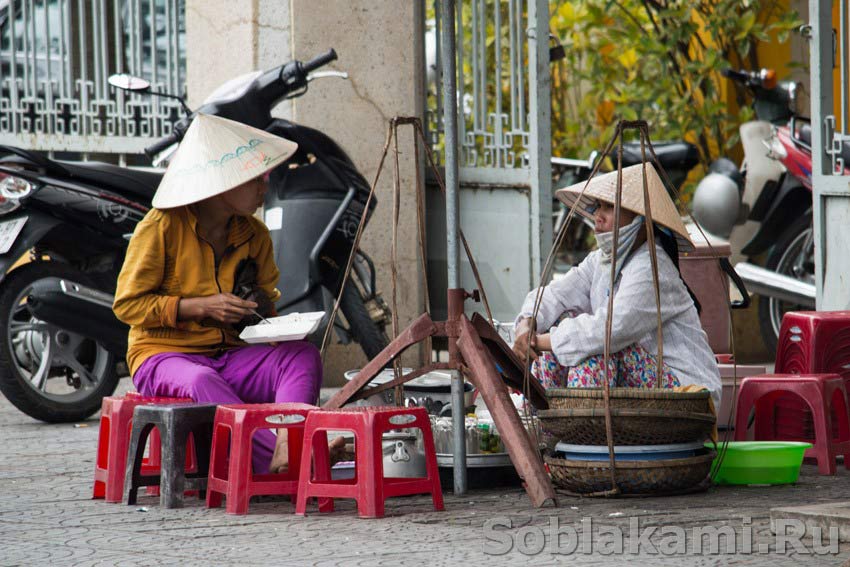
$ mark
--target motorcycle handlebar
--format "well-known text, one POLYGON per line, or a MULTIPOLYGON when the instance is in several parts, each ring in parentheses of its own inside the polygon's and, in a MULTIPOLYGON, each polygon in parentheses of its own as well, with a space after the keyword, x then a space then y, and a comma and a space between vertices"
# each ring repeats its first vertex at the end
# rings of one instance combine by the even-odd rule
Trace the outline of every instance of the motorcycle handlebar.
POLYGON ((158 154, 173 144, 178 143, 182 137, 175 129, 171 134, 155 142, 150 146, 146 147, 143 151, 149 158, 153 159, 156 154, 158 154))
POLYGON ((195 115, 194 114, 181 119, 174 124, 171 133, 150 145, 143 150, 146 155, 151 159, 164 150, 173 144, 180 143, 192 122, 195 115))
MULTIPOLYGON (((292 92, 306 85, 306 78, 307 74, 337 59, 337 53, 333 48, 304 63, 294 61, 282 67, 280 77, 282 85, 280 94, 269 98, 276 99, 282 97, 288 92, 292 92)), ((170 146, 181 141, 191 121, 191 117, 182 120, 176 124, 171 134, 155 142, 143 150, 148 157, 153 159, 155 155, 161 152, 170 146)))
POLYGON ((738 81, 745 82, 749 81, 750 78, 748 73, 743 71, 739 71, 732 69, 725 69, 721 71, 722 76, 738 81))
POLYGON ((777 86, 776 73, 771 69, 764 68, 757 71, 736 70, 732 69, 725 69, 721 71, 722 76, 728 78, 752 88, 762 88, 770 90, 777 86))
POLYGON ((306 74, 333 61, 338 58, 337 54, 334 49, 330 49, 330 50, 308 61, 303 64, 303 69, 306 74))

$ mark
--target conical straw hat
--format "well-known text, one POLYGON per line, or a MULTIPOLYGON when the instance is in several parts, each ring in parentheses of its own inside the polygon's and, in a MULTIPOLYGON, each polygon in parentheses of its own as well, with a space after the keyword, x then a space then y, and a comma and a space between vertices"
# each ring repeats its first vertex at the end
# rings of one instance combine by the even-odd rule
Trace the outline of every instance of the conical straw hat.
MULTIPOLYGON (((683 223, 676 207, 654 167, 647 162, 646 167, 647 182, 652 216, 654 222, 675 232, 680 252, 692 250, 694 246, 683 223)), ((556 191, 556 196, 570 208, 578 200, 576 212, 593 221, 593 204, 597 199, 615 205, 618 171, 593 177, 589 184, 584 181, 556 191), (587 183, 587 190, 583 189, 587 183)), ((622 168, 622 189, 621 204, 622 208, 646 217, 644 201, 641 164, 622 168)))
POLYGON ((228 191, 275 168, 292 155, 298 147, 296 143, 229 119, 199 113, 194 119, 169 165, 153 199, 153 207, 164 209, 191 204, 228 191))

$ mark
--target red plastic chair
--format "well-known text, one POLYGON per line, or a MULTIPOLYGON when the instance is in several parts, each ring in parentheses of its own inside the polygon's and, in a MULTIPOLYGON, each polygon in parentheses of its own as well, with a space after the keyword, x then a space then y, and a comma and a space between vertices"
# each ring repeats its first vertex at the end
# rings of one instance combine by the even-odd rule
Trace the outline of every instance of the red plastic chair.
MULTIPOLYGON (((834 373, 841 375, 845 380, 845 388, 850 389, 850 311, 801 311, 785 313, 779 335, 775 366, 775 373, 799 374, 834 373)), ((779 431, 781 435, 810 440, 814 438, 814 427, 811 413, 803 402, 797 398, 786 395, 777 400, 776 408, 779 431)))
MULTIPOLYGON (((336 410, 316 410, 308 415, 304 431, 304 445, 312 448, 315 465, 315 477, 311 475, 311 459, 302 457, 296 508, 296 514, 305 516, 307 500, 312 497, 352 498, 357 501, 358 516, 372 518, 383 517, 385 498, 415 494, 430 493, 435 511, 444 509, 435 449, 429 416, 424 408, 371 407, 355 407, 336 410), (425 451, 427 476, 423 478, 401 478, 383 477, 383 432, 405 428, 418 428, 422 431, 425 451), (353 431, 355 438, 355 475, 353 479, 331 480, 327 441, 328 430, 342 430, 353 431)), ((333 511, 333 500, 327 506, 327 511, 333 511)))
POLYGON ((299 403, 280 403, 276 404, 231 404, 218 406, 214 422, 210 469, 207 485, 206 502, 208 507, 221 507, 222 495, 226 496, 226 513, 231 514, 247 514, 250 497, 257 495, 296 495, 298 488, 298 475, 301 459, 304 424, 309 413, 317 408, 311 405, 299 403), (285 473, 273 474, 253 474, 252 469, 252 438, 257 429, 271 429, 282 428, 288 430, 289 469, 285 473))
POLYGON ((805 457, 816 458, 820 474, 836 474, 836 455, 844 455, 845 468, 850 469, 850 419, 848 415, 847 394, 842 377, 836 374, 809 374, 805 375, 769 374, 746 378, 741 382, 737 402, 735 440, 746 440, 747 423, 751 410, 755 407, 754 439, 758 441, 780 440, 811 441, 814 446, 806 451, 805 457), (790 394, 797 396, 803 404, 807 406, 813 417, 814 439, 789 438, 779 432, 775 412, 777 399, 790 394), (833 435, 833 421, 837 422, 838 436, 833 435))
MULTIPOLYGON (((133 409, 138 405, 157 404, 191 401, 187 398, 145 397, 136 392, 129 392, 123 397, 104 397, 102 404, 92 499, 104 498, 106 502, 117 503, 122 501, 128 448, 132 426, 133 409)), ((143 470, 153 473, 158 472, 161 461, 159 455, 159 439, 152 434, 148 457, 143 463, 143 470)), ((187 458, 187 467, 196 467, 194 452, 189 450, 187 458)))

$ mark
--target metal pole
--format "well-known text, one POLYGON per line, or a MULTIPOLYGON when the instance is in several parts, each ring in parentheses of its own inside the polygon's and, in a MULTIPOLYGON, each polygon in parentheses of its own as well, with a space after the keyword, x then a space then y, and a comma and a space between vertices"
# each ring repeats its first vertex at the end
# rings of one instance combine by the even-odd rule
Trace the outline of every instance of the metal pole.
POLYGON ((537 281, 544 266, 546 256, 545 251, 552 245, 553 237, 551 206, 552 202, 551 149, 551 76, 549 54, 549 15, 548 0, 530 0, 528 4, 528 20, 529 88, 528 92, 530 124, 529 169, 531 184, 530 201, 531 219, 530 246, 531 252, 531 274, 532 287, 547 283, 537 281))
MULTIPOLYGON (((833 74, 834 64, 832 6, 831 0, 813 0, 809 5, 809 21, 812 26, 812 36, 810 42, 810 53, 812 148, 813 226, 815 260, 816 310, 837 309, 824 293, 827 288, 826 265, 827 218, 825 213, 833 170, 833 163, 827 151, 833 144, 831 137, 834 132, 825 133, 825 126, 831 117, 834 125, 833 74)), ((836 299, 847 294, 832 293, 836 299)), ((829 251, 831 257, 836 251, 829 251)))
MULTIPOLYGON (((459 207, 458 182, 459 173, 457 136, 458 128, 457 102, 455 8, 456 0, 442 0, 440 4, 440 18, 443 24, 441 36, 441 69, 442 75, 445 158, 446 208, 447 240, 447 281, 449 290, 460 288, 459 265, 460 261, 458 235, 458 211, 459 207)), ((465 495, 467 488, 465 414, 463 375, 459 372, 453 371, 452 384, 453 460, 454 482, 454 494, 465 495)), ((451 350, 456 352, 456 347, 452 345, 451 350)))

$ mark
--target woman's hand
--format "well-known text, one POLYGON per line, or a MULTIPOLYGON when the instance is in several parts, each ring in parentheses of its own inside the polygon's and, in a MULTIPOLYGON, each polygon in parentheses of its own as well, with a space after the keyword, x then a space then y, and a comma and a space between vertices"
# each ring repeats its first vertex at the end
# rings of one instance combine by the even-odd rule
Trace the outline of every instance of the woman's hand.
POLYGON ((247 315, 251 315, 258 306, 256 302, 244 300, 231 293, 222 293, 210 296, 190 298, 181 298, 178 307, 178 320, 191 320, 200 321, 207 318, 226 324, 233 324, 239 322, 247 315))
POLYGON ((537 335, 533 344, 534 348, 538 353, 543 352, 552 352, 551 337, 549 333, 537 335))
POLYGON ((532 318, 526 317, 521 319, 514 329, 514 333, 517 337, 523 334, 528 332, 531 328, 532 318))
POLYGON ((534 335, 528 330, 517 336, 513 346, 513 350, 518 357, 524 363, 526 359, 530 357, 531 360, 535 360, 538 358, 538 354, 533 346, 533 339, 534 335))

